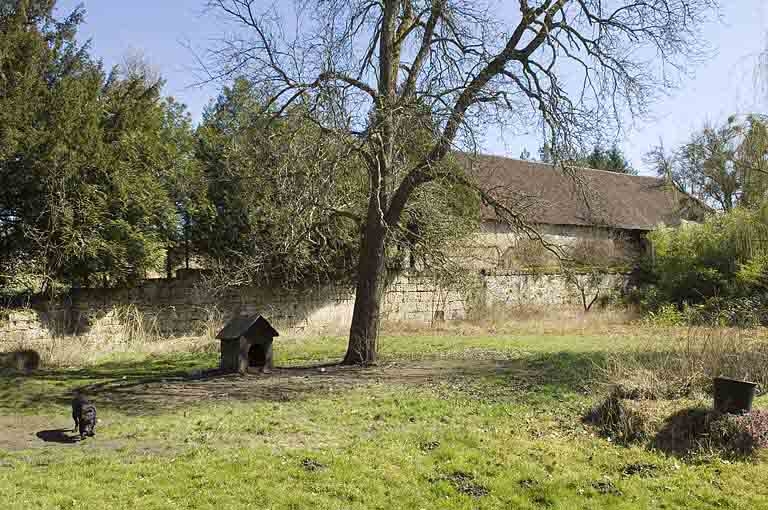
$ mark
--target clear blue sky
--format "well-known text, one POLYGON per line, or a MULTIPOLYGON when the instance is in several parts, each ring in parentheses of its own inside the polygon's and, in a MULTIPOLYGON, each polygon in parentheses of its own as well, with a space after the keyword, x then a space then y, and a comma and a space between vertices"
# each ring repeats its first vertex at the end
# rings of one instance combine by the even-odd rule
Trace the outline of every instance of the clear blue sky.
MULTIPOLYGON (((621 144, 633 164, 643 171, 642 156, 662 138, 666 146, 671 147, 681 142, 706 121, 721 122, 730 114, 757 111, 768 112, 768 97, 761 100, 755 89, 754 72, 757 56, 768 36, 768 2, 764 0, 722 0, 721 21, 706 26, 706 37, 716 52, 711 59, 695 69, 695 74, 684 81, 682 87, 673 91, 654 105, 651 119, 639 123, 628 132, 621 144)), ((196 48, 204 48, 209 42, 222 34, 223 26, 212 17, 203 13, 204 0, 83 0, 87 13, 86 25, 81 29, 81 37, 93 39, 93 52, 109 66, 119 63, 128 52, 141 51, 167 80, 166 93, 187 104, 194 118, 198 120, 205 105, 216 93, 216 87, 193 87, 198 80, 195 57, 186 44, 191 40, 196 48)), ((486 152, 517 157, 525 146, 535 155, 538 145, 535 135, 511 138, 490 131, 486 139, 486 152)), ((63 14, 79 4, 81 0, 59 0, 59 12, 63 14)))

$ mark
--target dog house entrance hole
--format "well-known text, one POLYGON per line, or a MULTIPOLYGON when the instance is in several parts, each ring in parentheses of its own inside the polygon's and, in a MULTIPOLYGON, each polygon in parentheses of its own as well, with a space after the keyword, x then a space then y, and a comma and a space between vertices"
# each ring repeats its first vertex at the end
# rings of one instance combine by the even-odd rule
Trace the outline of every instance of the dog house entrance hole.
POLYGON ((248 355, 248 363, 250 367, 265 367, 267 360, 267 347, 263 345, 255 344, 250 347, 248 355))

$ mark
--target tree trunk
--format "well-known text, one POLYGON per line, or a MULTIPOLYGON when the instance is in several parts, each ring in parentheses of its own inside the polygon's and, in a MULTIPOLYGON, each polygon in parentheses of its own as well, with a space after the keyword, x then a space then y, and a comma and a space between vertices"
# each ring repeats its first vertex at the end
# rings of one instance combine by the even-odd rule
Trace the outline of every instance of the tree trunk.
POLYGON ((171 280, 173 277, 173 269, 172 252, 173 248, 169 245, 166 249, 166 279, 171 280))
POLYGON ((348 349, 342 364, 357 364, 366 365, 376 361, 380 306, 386 283, 385 246, 385 238, 386 232, 377 207, 371 206, 369 210, 361 246, 358 267, 358 278, 348 349))

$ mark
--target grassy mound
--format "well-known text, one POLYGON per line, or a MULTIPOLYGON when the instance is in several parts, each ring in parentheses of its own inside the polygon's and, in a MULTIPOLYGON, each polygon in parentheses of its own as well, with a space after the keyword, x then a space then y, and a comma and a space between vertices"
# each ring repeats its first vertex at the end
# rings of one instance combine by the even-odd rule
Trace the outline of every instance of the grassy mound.
POLYGON ((711 454, 727 458, 745 458, 755 456, 760 449, 768 448, 768 410, 756 410, 744 415, 723 414, 713 409, 699 405, 676 410, 669 414, 671 406, 679 405, 672 401, 635 400, 623 398, 621 392, 613 392, 607 398, 591 409, 585 417, 585 421, 595 426, 601 435, 620 444, 644 444, 650 448, 680 457, 711 454))

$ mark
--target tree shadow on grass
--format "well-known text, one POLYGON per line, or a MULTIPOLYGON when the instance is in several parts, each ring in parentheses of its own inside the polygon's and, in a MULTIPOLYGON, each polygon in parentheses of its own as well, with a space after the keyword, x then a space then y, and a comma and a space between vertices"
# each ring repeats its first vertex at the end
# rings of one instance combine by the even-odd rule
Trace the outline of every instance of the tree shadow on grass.
POLYGON ((91 388, 98 389, 103 386, 123 384, 127 387, 164 380, 184 380, 201 371, 207 360, 198 356, 178 356, 152 357, 139 361, 111 361, 91 367, 79 369, 59 369, 55 368, 41 369, 28 374, 13 372, 0 373, 0 414, 4 410, 29 412, 41 410, 52 405, 69 406, 74 391, 81 388, 91 388))
POLYGON ((494 398, 518 400, 539 391, 582 392, 592 380, 595 364, 604 360, 604 353, 555 352, 526 356, 516 359, 431 359, 419 361, 394 359, 371 367, 342 366, 328 363, 301 367, 277 367, 269 374, 251 374, 244 376, 213 370, 201 371, 199 361, 164 359, 153 360, 148 367, 147 362, 111 363, 80 370, 45 371, 26 378, 0 378, 0 409, 40 410, 52 405, 68 406, 74 390, 80 390, 101 409, 110 409, 129 414, 150 414, 173 410, 180 407, 220 401, 267 401, 282 402, 298 400, 351 390, 359 386, 373 384, 403 385, 424 388, 449 383, 452 392, 465 392, 473 398, 482 393, 477 391, 478 385, 491 384, 496 390, 494 398))

